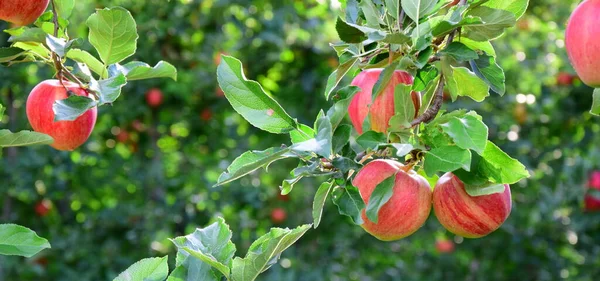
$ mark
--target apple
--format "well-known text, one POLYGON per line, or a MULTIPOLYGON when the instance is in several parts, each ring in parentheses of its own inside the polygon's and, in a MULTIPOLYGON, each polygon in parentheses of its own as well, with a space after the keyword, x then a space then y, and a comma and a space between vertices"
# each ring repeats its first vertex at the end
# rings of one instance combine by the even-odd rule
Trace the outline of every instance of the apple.
POLYGON ((35 211, 38 216, 43 217, 45 216, 51 211, 52 207, 53 206, 51 201, 47 199, 43 199, 42 201, 38 202, 35 206, 35 211))
POLYGON ((586 194, 584 198, 584 209, 589 212, 596 211, 600 211, 600 198, 598 198, 594 196, 591 194, 586 194))
POLYGON ((122 129, 121 129, 119 133, 116 136, 117 141, 121 143, 125 143, 130 139, 130 135, 129 134, 126 130, 122 129))
POLYGON ((0 19, 20 26, 28 25, 32 23, 39 17, 42 15, 48 6, 50 0, 0 0, 0 19))
POLYGON ((446 239, 438 239, 435 244, 436 250, 440 253, 451 253, 454 251, 455 247, 454 242, 450 240, 446 239))
POLYGON ((567 53, 570 61, 581 80, 588 85, 596 88, 600 87, 600 58, 600 30, 600 1, 596 0, 585 0, 573 11, 567 24, 565 36, 567 53))
POLYGON ((53 105, 55 101, 65 99, 69 96, 65 88, 66 86, 70 92, 80 96, 92 97, 89 93, 73 82, 63 81, 64 86, 57 80, 47 80, 38 84, 31 92, 28 97, 26 104, 26 113, 29 121, 34 131, 46 134, 52 137, 55 141, 50 145, 57 150, 62 150, 71 151, 85 143, 93 131, 97 117, 97 110, 95 107, 87 111, 82 115, 73 121, 64 121, 54 122, 54 116, 53 105))
POLYGON ((557 74, 557 79, 556 77, 557 83, 557 85, 563 86, 567 86, 572 85, 575 79, 575 76, 565 72, 561 72, 557 74))
POLYGON ((419 175, 414 170, 409 169, 399 162, 392 160, 379 159, 370 162, 363 167, 357 174, 352 183, 357 187, 364 202, 367 206, 371 195, 379 183, 390 177, 395 175, 395 182, 393 188, 393 194, 387 203, 382 206, 379 211, 377 223, 370 221, 366 215, 366 210, 363 210, 361 215, 364 222, 361 226, 364 230, 380 240, 385 241, 397 240, 410 235, 417 231, 425 222, 429 215, 431 208, 432 192, 429 184, 426 179, 419 175))
POLYGON ((284 222, 286 220, 287 216, 286 211, 282 208, 276 208, 271 211, 271 221, 275 224, 280 224, 284 222))
MULTIPOLYGON (((362 135, 363 129, 363 122, 370 112, 370 118, 371 130, 378 132, 386 132, 389 126, 390 119, 395 115, 394 92, 396 85, 401 84, 405 84, 409 85, 413 83, 413 78, 409 73, 398 70, 394 72, 389 83, 381 94, 372 102, 372 91, 383 69, 369 69, 363 71, 356 76, 351 84, 360 87, 361 91, 356 94, 351 101, 348 110, 350 118, 355 129, 362 135)), ((415 106, 415 118, 421 105, 421 98, 420 94, 416 92, 412 92, 413 105, 415 106)))
POLYGON ((600 171, 596 171, 592 172, 588 181, 588 187, 592 189, 595 189, 600 190, 600 171))
POLYGON ((163 95, 161 90, 157 88, 151 88, 146 94, 146 101, 149 106, 153 108, 157 108, 158 107, 162 104, 163 100, 163 95))
POLYGON ((201 113, 200 115, 201 119, 205 121, 209 121, 212 117, 212 112, 209 108, 205 108, 201 113))
POLYGON ((479 238, 487 235, 500 227, 508 217, 510 213, 512 205, 511 198, 511 193, 509 185, 505 185, 505 190, 501 193, 497 193, 486 195, 473 197, 467 194, 465 190, 464 183, 452 173, 447 173, 438 180, 433 192, 433 204, 434 212, 440 223, 449 231, 455 234, 468 238, 479 238))

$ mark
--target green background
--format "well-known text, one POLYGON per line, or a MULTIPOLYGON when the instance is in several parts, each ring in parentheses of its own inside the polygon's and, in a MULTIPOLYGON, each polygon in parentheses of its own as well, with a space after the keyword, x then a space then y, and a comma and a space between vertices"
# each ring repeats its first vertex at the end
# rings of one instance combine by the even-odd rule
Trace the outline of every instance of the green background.
MULTIPOLYGON (((287 160, 272 166, 267 174, 263 170, 223 187, 212 188, 219 175, 235 157, 250 149, 260 150, 290 142, 286 135, 270 135, 247 124, 217 91, 215 58, 222 52, 242 59, 247 77, 260 82, 300 123, 311 124, 320 109, 329 107, 323 96, 326 79, 338 62, 329 44, 338 40, 333 26, 340 11, 336 1, 301 1, 155 0, 141 1, 119 0, 77 0, 70 34, 83 37, 87 34, 85 19, 97 8, 120 5, 131 11, 138 24, 139 39, 136 57, 152 64, 164 59, 179 68, 178 83, 166 79, 130 83, 114 106, 101 107, 94 134, 84 146, 73 153, 59 152, 47 146, 4 150, 0 165, 0 223, 9 222, 29 226, 53 245, 33 258, 0 257, 0 280, 110 280, 140 258, 170 254, 173 265, 176 248, 166 239, 191 232, 197 227, 203 227, 221 215, 230 224, 239 255, 244 254, 252 241, 273 226, 269 215, 274 208, 285 208, 289 217, 281 226, 294 227, 311 221, 312 199, 320 180, 301 180, 286 202, 278 199, 278 186, 297 163, 287 160), (162 89, 166 102, 156 111, 145 104, 144 95, 152 86, 162 89), (34 205, 45 198, 55 205, 47 217, 36 216, 34 205), (119 130, 128 130, 132 139, 125 143, 115 141, 119 130), (145 123, 146 130, 136 133, 131 124, 135 119, 145 123)), ((432 215, 425 226, 414 235, 396 242, 379 242, 338 212, 328 200, 320 228, 310 231, 282 256, 281 261, 258 280, 596 280, 600 274, 600 214, 583 212, 582 203, 588 173, 600 167, 600 122, 588 113, 593 91, 577 81, 571 86, 556 85, 558 72, 573 73, 564 49, 564 28, 569 15, 579 1, 533 0, 524 18, 494 44, 507 79, 507 94, 503 97, 494 95, 481 105, 463 97, 446 109, 476 109, 490 128, 490 139, 526 165, 533 177, 512 186, 513 211, 506 223, 497 231, 482 239, 467 240, 448 234, 432 215), (436 252, 435 241, 442 238, 454 239, 456 250, 448 255, 436 252), (529 103, 518 103, 517 94, 529 95, 529 103)), ((14 130, 29 129, 23 105, 32 86, 52 76, 50 68, 35 64, 0 67, 0 100, 9 108, 0 125, 14 130)), ((0 35, 0 46, 8 45, 5 34, 0 35)))

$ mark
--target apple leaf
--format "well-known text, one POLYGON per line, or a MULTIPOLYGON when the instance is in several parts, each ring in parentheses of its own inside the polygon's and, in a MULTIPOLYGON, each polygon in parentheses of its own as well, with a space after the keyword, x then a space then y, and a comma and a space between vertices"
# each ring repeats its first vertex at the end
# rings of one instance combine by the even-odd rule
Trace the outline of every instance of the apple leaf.
POLYGON ((453 97, 460 96, 467 96, 478 102, 482 102, 489 94, 489 86, 481 79, 468 69, 464 67, 454 67, 450 66, 449 68, 444 68, 445 72, 444 74, 447 79, 448 86, 450 93, 453 97))
POLYGON ((51 247, 47 240, 38 236, 33 230, 14 224, 0 224, 0 255, 11 255, 16 256, 31 257, 43 250, 51 247))
POLYGON ((26 52, 23 49, 19 48, 11 47, 7 47, 9 48, 0 48, 0 63, 4 63, 9 62, 17 58, 26 52))
POLYGON ((493 91, 497 93, 501 96, 503 96, 505 92, 505 75, 503 70, 496 62, 495 58, 490 56, 485 55, 481 55, 478 59, 472 60, 469 62, 472 69, 474 73, 486 83, 493 91))
MULTIPOLYGON (((13 133, 5 128, 4 130, 0 130, 0 148, 5 147, 11 147, 26 146, 39 145, 50 144, 54 142, 53 138, 47 135, 41 133, 29 131, 22 131, 15 133, 13 133)), ((0 114, 0 118, 3 116, 0 114)))
POLYGON ((289 148, 271 148, 264 151, 249 151, 244 153, 234 160, 231 165, 227 168, 227 172, 222 173, 214 186, 219 186, 231 182, 244 176, 262 167, 266 167, 271 163, 278 160, 295 156, 287 153, 292 150, 289 148))
POLYGON ((352 129, 351 125, 346 124, 344 124, 340 126, 335 130, 332 140, 332 145, 333 153, 336 154, 340 152, 343 148, 349 141, 351 135, 352 129))
POLYGON ((340 124, 348 112, 348 108, 355 94, 359 92, 361 88, 354 86, 347 86, 337 91, 333 99, 338 101, 327 111, 326 115, 330 118, 334 130, 340 124))
POLYGON ((370 149, 374 150, 378 148, 379 146, 383 144, 387 144, 387 139, 385 134, 373 131, 368 131, 360 135, 356 140, 356 141, 359 145, 365 149, 370 149))
POLYGON ((471 16, 477 18, 481 18, 482 23, 474 24, 470 24, 463 26, 463 36, 476 41, 487 41, 495 39, 502 35, 506 28, 514 26, 516 22, 516 18, 514 14, 508 11, 482 6, 479 6, 467 12, 466 16, 471 16))
POLYGON ((108 73, 103 63, 101 62, 92 55, 84 50, 76 49, 71 49, 67 52, 66 57, 71 59, 79 63, 82 63, 88 66, 91 70, 102 78, 108 78, 108 73))
POLYGON ((260 84, 254 81, 247 80, 242 71, 242 63, 238 60, 229 56, 223 56, 217 70, 217 80, 226 97, 234 109, 241 115, 251 124, 256 127, 265 131, 278 134, 287 133, 296 129, 298 125, 295 119, 289 116, 287 112, 275 100, 265 93, 260 84))
POLYGON ((87 19, 87 25, 89 28, 89 41, 97 51, 105 65, 109 65, 121 62, 135 53, 137 45, 138 36, 136 23, 130 12, 125 9, 120 7, 108 8, 98 10, 87 19))
POLYGON ((407 16, 415 22, 419 22, 421 18, 434 10, 438 1, 439 0, 401 0, 401 7, 405 12, 407 16))
POLYGON ((123 87, 127 84, 127 80, 124 74, 120 73, 115 76, 113 76, 107 79, 97 81, 92 79, 89 86, 91 90, 97 93, 99 98, 99 105, 110 104, 112 103, 120 96, 122 87, 123 87))
POLYGON ((368 203, 366 207, 366 215, 369 220, 375 223, 379 222, 378 221, 378 214, 380 209, 389 201, 393 194, 393 188, 395 183, 396 173, 387 178, 377 185, 371 194, 368 203))
POLYGON ((410 122, 414 119, 415 113, 415 107, 413 103, 411 90, 413 86, 403 84, 399 84, 395 87, 394 94, 394 105, 395 115, 389 120, 390 127, 396 130, 404 128, 411 128, 410 122))
POLYGON ((30 42, 45 43, 47 34, 40 28, 34 28, 23 26, 22 27, 14 28, 6 30, 4 31, 12 36, 7 41, 12 43, 17 42, 30 42))
POLYGON ((166 256, 162 258, 149 258, 143 259, 137 262, 132 265, 125 271, 116 277, 113 281, 164 281, 167 277, 169 273, 168 262, 168 257, 166 256))
POLYGON ((284 251, 304 235, 311 227, 311 225, 303 225, 293 229, 272 228, 270 232, 260 237, 254 242, 253 242, 244 258, 237 257, 233 260, 231 280, 235 281, 252 281, 256 279, 258 275, 264 272, 277 262, 282 252, 284 251))
POLYGON ((72 95, 67 98, 68 99, 58 100, 53 104, 53 109, 55 116, 54 121, 72 121, 76 119, 87 111, 98 105, 98 102, 95 100, 84 96, 72 95))
POLYGON ((471 115, 466 115, 463 117, 453 117, 446 123, 441 125, 441 127, 445 133, 449 135, 457 146, 463 149, 472 149, 481 155, 486 147, 488 135, 488 127, 479 119, 471 115))
POLYGON ((170 78, 177 81, 177 71, 175 67, 169 63, 164 61, 160 61, 157 65, 153 67, 143 62, 134 61, 123 65, 117 63, 109 66, 109 74, 111 77, 120 73, 124 74, 128 81, 141 80, 145 79, 160 78, 170 78))
POLYGON ((332 72, 328 78, 325 93, 325 97, 329 100, 331 95, 340 82, 345 76, 358 62, 358 58, 353 58, 339 65, 337 69, 332 72))
POLYGON ((496 9, 501 9, 513 13, 516 19, 519 19, 526 11, 528 6, 529 0, 504 0, 500 1, 489 1, 481 6, 484 6, 496 9))
POLYGON ((459 42, 453 42, 437 54, 440 56, 449 56, 460 62, 463 61, 467 61, 476 59, 480 58, 476 51, 473 50, 464 44, 459 42))
POLYGON ((57 38, 47 33, 45 42, 48 47, 52 52, 56 53, 59 57, 63 58, 68 52, 71 48, 78 40, 70 40, 68 41, 62 38, 57 38))
POLYGON ((218 221, 202 229, 196 229, 195 232, 186 236, 178 237, 171 240, 178 248, 176 263, 177 266, 183 266, 186 270, 185 274, 187 278, 184 280, 220 280, 217 275, 221 274, 228 279, 230 275, 230 266, 236 250, 235 246, 231 241, 232 233, 228 226, 222 218, 218 218, 218 221))
POLYGON ((334 203, 338 208, 339 213, 343 215, 347 216, 351 218, 355 224, 360 225, 364 223, 364 222, 361 216, 361 213, 365 206, 364 202, 357 188, 351 185, 346 185, 346 187, 335 187, 332 193, 334 203))
POLYGON ((440 147, 434 148, 426 153, 424 163, 424 168, 427 175, 432 176, 437 172, 450 172, 463 168, 461 169, 470 170, 471 154, 470 150, 463 149, 457 146, 447 146, 445 147, 440 147))
POLYGON ((315 229, 319 226, 321 219, 324 206, 328 195, 331 191, 333 187, 333 182, 326 182, 321 184, 316 193, 313 202, 313 207, 312 211, 313 221, 314 221, 313 226, 315 229))
POLYGON ((299 123, 298 126, 298 130, 291 131, 289 134, 291 139, 292 143, 298 143, 306 141, 311 139, 315 137, 315 132, 313 128, 309 126, 299 123))

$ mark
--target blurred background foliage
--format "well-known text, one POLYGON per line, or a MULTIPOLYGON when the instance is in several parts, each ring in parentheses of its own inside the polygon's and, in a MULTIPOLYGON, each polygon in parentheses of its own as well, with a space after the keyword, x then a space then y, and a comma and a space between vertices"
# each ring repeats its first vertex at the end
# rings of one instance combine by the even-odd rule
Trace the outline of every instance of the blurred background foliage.
MULTIPOLYGON (((221 216, 231 225, 239 256, 245 253, 251 242, 274 226, 293 226, 311 222, 311 201, 320 180, 302 180, 288 198, 277 196, 279 185, 296 163, 289 161, 270 168, 270 174, 261 171, 224 187, 212 188, 219 175, 236 156, 249 149, 259 150, 289 142, 287 135, 274 136, 255 129, 234 112, 217 87, 215 73, 220 53, 230 54, 243 60, 247 77, 259 81, 293 116, 310 125, 320 109, 329 107, 323 96, 324 84, 330 72, 337 66, 337 58, 327 43, 338 41, 333 27, 341 6, 337 1, 197 0, 110 0, 77 0, 70 33, 74 36, 86 36, 85 19, 97 8, 120 5, 131 11, 138 24, 139 39, 137 57, 153 64, 164 58, 179 69, 179 81, 161 80, 130 83, 114 106, 101 108, 95 131, 86 145, 72 153, 58 152, 47 146, 4 151, 0 162, 0 221, 26 225, 51 242, 53 247, 30 259, 0 256, 0 280, 110 280, 140 258, 170 254, 173 264, 175 250, 167 238, 189 233, 221 216), (155 111, 146 105, 144 95, 151 87, 163 90, 165 103, 155 111), (269 216, 278 207, 288 212, 285 222, 276 225, 269 216)), ((494 44, 507 78, 507 93, 504 97, 494 96, 481 105, 464 98, 445 107, 476 109, 490 127, 490 139, 527 165, 533 177, 512 186, 513 210, 507 222, 497 231, 482 239, 470 240, 451 235, 431 216, 426 225, 413 236, 396 242, 380 242, 342 216, 328 201, 321 226, 300 239, 261 280, 596 280, 600 274, 600 214, 583 212, 582 203, 588 173, 600 167, 600 122, 589 114, 591 90, 576 79, 565 83, 557 77, 574 74, 564 51, 564 28, 569 15, 579 1, 533 0, 523 19, 494 44), (439 253, 435 245, 440 239, 451 239, 456 244, 453 253, 439 253)), ((53 76, 49 67, 32 64, 0 68, 0 101, 9 108, 0 125, 14 130, 29 128, 23 103, 34 85, 53 76)), ((6 45, 7 35, 0 35, 0 46, 6 45)))

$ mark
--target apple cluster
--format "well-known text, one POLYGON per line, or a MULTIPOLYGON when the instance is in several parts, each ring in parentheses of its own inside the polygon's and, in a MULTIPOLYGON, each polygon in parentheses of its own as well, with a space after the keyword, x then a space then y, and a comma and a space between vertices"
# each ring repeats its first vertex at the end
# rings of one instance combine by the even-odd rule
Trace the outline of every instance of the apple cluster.
POLYGON ((591 173, 588 181, 586 193, 584 199, 584 206, 585 210, 589 212, 600 211, 600 171, 595 171, 591 173))
MULTIPOLYGON (((439 222, 450 232, 468 238, 478 238, 487 235, 500 227, 511 213, 511 188, 506 184, 503 192, 479 196, 471 196, 466 192, 464 183, 452 173, 447 173, 440 178, 433 189, 425 178, 414 171, 411 166, 389 159, 377 159, 366 164, 357 174, 352 183, 357 187, 366 206, 376 187, 389 177, 394 177, 393 193, 388 201, 379 209, 377 222, 370 221, 366 214, 366 210, 362 210, 363 229, 380 240, 391 241, 406 237, 417 231, 425 222, 429 216, 432 207, 439 222)), ((397 84, 412 84, 413 80, 410 74, 398 70, 392 75, 391 80, 384 90, 372 102, 372 91, 383 69, 371 69, 360 72, 353 81, 352 85, 360 87, 361 91, 354 96, 349 106, 349 116, 356 131, 362 134, 365 119, 370 117, 370 130, 378 132, 387 132, 390 120, 395 113, 394 90, 397 84)), ((417 92, 410 93, 417 113, 421 105, 421 98, 417 92)))

